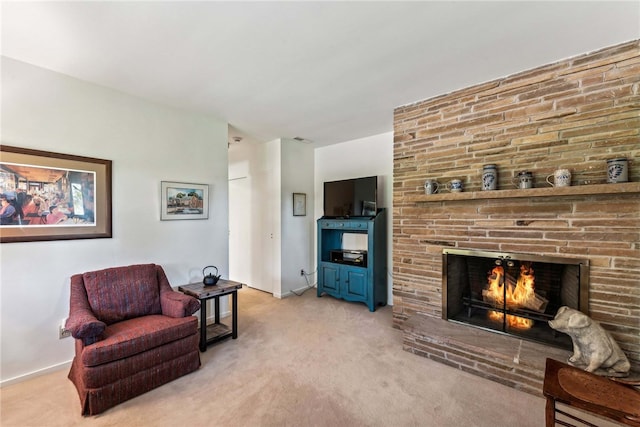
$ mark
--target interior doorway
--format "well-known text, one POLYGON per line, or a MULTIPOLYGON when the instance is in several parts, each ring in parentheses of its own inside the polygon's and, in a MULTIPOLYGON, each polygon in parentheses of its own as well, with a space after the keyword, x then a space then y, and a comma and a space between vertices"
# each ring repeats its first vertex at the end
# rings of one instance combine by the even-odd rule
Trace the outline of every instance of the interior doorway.
POLYGON ((246 249, 251 247, 250 236, 251 221, 250 214, 250 194, 247 176, 229 180, 229 279, 247 284, 251 284, 251 268, 246 267, 252 265, 251 258, 252 251, 246 249))
POLYGON ((251 176, 243 176, 228 180, 229 190, 229 278, 243 283, 250 287, 273 294, 273 288, 269 273, 272 263, 272 251, 270 247, 266 250, 263 246, 272 244, 272 239, 264 240, 258 230, 262 228, 260 221, 264 220, 264 216, 259 209, 255 209, 252 196, 254 190, 251 176))

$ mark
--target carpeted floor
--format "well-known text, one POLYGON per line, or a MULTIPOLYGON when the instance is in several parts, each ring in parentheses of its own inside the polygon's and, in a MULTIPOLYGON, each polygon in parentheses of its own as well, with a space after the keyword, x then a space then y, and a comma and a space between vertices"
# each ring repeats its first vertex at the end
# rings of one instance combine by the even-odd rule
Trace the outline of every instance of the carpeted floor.
POLYGON ((202 366, 200 370, 115 407, 95 417, 81 418, 79 400, 74 387, 66 377, 67 371, 59 371, 1 388, 0 424, 4 427, 85 426, 419 426, 538 427, 544 425, 544 400, 403 351, 400 331, 392 328, 392 309, 388 305, 371 314, 365 305, 337 300, 327 296, 318 299, 313 288, 303 295, 280 300, 260 291, 244 288, 239 293, 239 336, 237 340, 229 339, 211 346, 202 355, 202 366))

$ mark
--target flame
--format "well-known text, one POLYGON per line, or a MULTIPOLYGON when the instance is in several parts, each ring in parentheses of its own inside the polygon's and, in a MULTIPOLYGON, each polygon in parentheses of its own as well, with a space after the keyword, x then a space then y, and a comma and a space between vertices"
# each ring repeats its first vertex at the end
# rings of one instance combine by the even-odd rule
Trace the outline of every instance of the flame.
MULTIPOLYGON (((508 284, 506 289, 503 293, 503 285, 504 269, 501 265, 493 268, 488 278, 488 289, 483 294, 497 307, 501 308, 505 306, 505 296, 506 298, 506 307, 510 309, 516 309, 520 307, 526 307, 529 301, 535 300, 535 282, 534 271, 529 264, 522 263, 520 267, 520 275, 515 286, 508 284)), ((532 327, 534 323, 532 320, 512 315, 507 315, 507 322, 510 327, 522 329, 528 329, 532 327)), ((496 321, 502 321, 505 313, 489 310, 489 318, 496 321)))

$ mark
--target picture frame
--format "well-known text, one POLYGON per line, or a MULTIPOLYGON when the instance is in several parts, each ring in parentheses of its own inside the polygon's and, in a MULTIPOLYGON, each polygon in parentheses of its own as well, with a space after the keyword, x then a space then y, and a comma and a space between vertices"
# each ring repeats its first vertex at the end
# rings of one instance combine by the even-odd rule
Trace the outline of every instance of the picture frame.
POLYGON ((208 219, 209 211, 209 186, 206 184, 200 184, 169 181, 161 181, 161 221, 200 219, 208 219))
POLYGON ((306 193, 293 193, 293 216, 306 216, 306 193))
POLYGON ((0 192, 12 207, 0 211, 0 243, 105 238, 112 238, 112 161, 110 160, 1 145, 0 150, 0 192))
POLYGON ((365 216, 370 216, 372 217, 376 215, 376 202, 374 201, 363 201, 362 215, 365 216))

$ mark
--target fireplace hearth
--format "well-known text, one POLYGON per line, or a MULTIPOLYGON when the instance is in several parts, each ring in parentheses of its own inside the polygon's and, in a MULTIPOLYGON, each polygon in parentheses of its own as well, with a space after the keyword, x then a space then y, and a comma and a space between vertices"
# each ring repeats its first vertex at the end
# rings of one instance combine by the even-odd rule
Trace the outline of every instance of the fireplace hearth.
POLYGON ((442 315, 443 319, 565 349, 572 349, 571 338, 550 328, 547 322, 552 319, 561 306, 567 306, 588 314, 588 284, 589 260, 528 254, 449 249, 444 249, 443 254, 443 282, 442 315))

